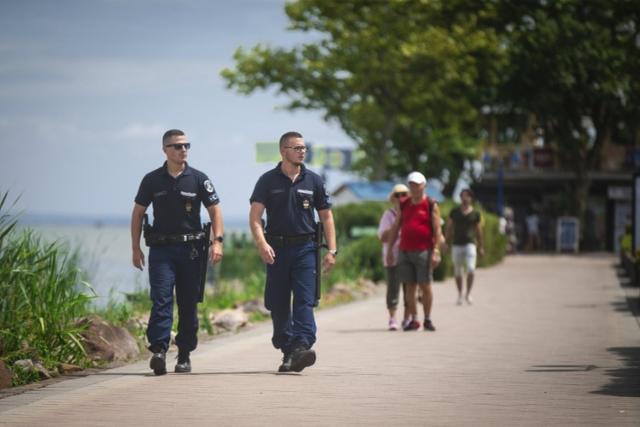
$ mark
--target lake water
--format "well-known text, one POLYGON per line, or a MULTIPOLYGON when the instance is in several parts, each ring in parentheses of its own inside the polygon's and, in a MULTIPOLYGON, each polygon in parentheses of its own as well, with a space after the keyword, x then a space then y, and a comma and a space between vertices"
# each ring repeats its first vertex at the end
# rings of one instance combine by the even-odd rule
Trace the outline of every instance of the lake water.
MULTIPOLYGON (((91 284, 98 295, 95 305, 104 306, 111 298, 122 301, 124 294, 142 289, 148 289, 148 273, 146 269, 142 272, 133 267, 131 260, 131 245, 130 230, 128 226, 118 226, 58 225, 52 226, 37 225, 29 227, 35 230, 47 241, 60 240, 66 242, 73 248, 78 248, 81 258, 82 267, 89 275, 91 284)), ((142 247, 146 257, 148 256, 148 248, 142 247)))
MULTIPOLYGON (((36 231, 47 241, 60 240, 66 242, 73 248, 78 248, 80 252, 82 267, 88 274, 92 285, 98 296, 95 301, 96 305, 102 307, 106 305, 110 298, 115 300, 122 301, 127 293, 142 290, 147 290, 149 285, 147 268, 141 271, 132 266, 132 260, 130 230, 129 225, 110 225, 102 226, 80 225, 31 225, 28 227, 36 231)), ((247 231, 237 226, 226 229, 225 234, 247 231)), ((145 258, 148 262, 148 250, 142 239, 141 243, 145 258)))

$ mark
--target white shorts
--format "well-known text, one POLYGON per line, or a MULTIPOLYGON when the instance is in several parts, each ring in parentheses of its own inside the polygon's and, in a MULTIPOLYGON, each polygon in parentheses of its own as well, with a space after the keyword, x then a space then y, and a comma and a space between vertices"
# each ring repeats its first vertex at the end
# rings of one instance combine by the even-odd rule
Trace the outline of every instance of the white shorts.
POLYGON ((472 243, 464 245, 452 245, 452 258, 454 270, 454 275, 458 277, 463 275, 463 269, 468 273, 474 273, 476 266, 476 245, 472 243))

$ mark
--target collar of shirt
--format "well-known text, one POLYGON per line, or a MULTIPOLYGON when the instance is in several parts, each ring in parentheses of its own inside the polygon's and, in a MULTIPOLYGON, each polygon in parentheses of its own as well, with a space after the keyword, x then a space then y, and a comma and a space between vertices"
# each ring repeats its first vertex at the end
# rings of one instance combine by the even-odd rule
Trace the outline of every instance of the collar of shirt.
MULTIPOLYGON (((190 175, 192 174, 191 169, 188 164, 189 163, 185 162, 185 168, 181 174, 177 177, 190 175)), ((166 160, 163 165, 164 173, 168 176, 173 177, 168 171, 168 165, 166 160)))
MULTIPOLYGON (((282 176, 290 180, 290 179, 282 170, 281 165, 282 167, 282 162, 279 162, 275 168, 276 171, 282 176)), ((297 179, 295 180, 297 181, 301 179, 305 176, 306 172, 306 166, 303 164, 300 165, 301 169, 297 179)))

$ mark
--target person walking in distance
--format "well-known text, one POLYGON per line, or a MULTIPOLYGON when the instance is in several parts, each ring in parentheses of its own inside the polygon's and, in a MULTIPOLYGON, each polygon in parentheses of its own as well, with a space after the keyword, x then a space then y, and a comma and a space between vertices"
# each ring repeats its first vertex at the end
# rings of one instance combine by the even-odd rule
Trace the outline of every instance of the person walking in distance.
POLYGON ((315 343, 317 330, 313 311, 316 301, 316 274, 321 274, 315 261, 318 249, 315 241, 316 225, 314 215, 315 209, 323 226, 326 243, 329 249, 323 260, 323 269, 328 272, 335 263, 337 254, 335 230, 328 193, 320 176, 305 167, 304 160, 307 149, 302 135, 297 132, 287 132, 280 137, 279 146, 282 161, 273 169, 262 175, 258 180, 250 199, 250 227, 260 255, 266 266, 265 306, 270 312, 273 325, 272 345, 283 352, 282 364, 278 368, 279 372, 299 372, 316 362, 316 354, 312 347, 315 343), (262 217, 265 210, 267 218, 265 231, 262 225, 262 217))
MULTIPOLYGON (((390 233, 395 220, 399 213, 397 200, 408 195, 408 188, 403 184, 398 184, 394 186, 389 198, 392 206, 384 212, 379 223, 378 232, 378 236, 382 243, 382 258, 386 273, 387 282, 386 303, 389 313, 388 330, 395 331, 399 327, 395 316, 399 300, 399 296, 401 284, 399 279, 397 263, 399 248, 399 238, 392 247, 389 246, 390 238, 390 233), (387 259, 387 252, 393 251, 394 264, 388 264, 387 259)), ((405 301, 403 328, 408 320, 408 315, 405 301)), ((405 298, 404 291, 403 298, 405 298)))
POLYGON ((201 273, 204 257, 210 257, 211 262, 215 264, 221 261, 223 254, 223 222, 219 198, 212 183, 206 175, 187 164, 187 157, 191 144, 181 130, 173 129, 166 132, 162 139, 162 149, 167 158, 163 166, 145 175, 137 193, 131 219, 132 261, 134 266, 142 270, 145 264, 145 258, 140 246, 140 240, 146 208, 153 203, 154 223, 149 233, 145 232, 145 238, 149 251, 149 277, 152 306, 146 335, 149 343, 149 349, 153 354, 149 365, 156 375, 166 374, 166 353, 169 346, 173 320, 173 296, 175 291, 178 308, 178 332, 175 340, 179 350, 175 373, 191 372, 190 353, 196 348, 198 327, 197 304, 200 297, 201 273), (200 205, 205 205, 212 222, 212 248, 206 253, 203 248, 210 248, 201 241, 208 233, 202 229, 200 218, 200 205))
POLYGON ((457 304, 461 305, 463 301, 463 276, 466 271, 466 288, 465 299, 468 304, 472 304, 471 292, 474 281, 474 276, 477 255, 484 257, 483 237, 481 223, 481 213, 475 210, 472 204, 474 195, 470 189, 463 189, 460 194, 461 205, 451 210, 446 227, 446 240, 452 243, 452 258, 455 280, 458 292, 457 304))
MULTIPOLYGON (((408 309, 413 318, 403 330, 415 330, 420 328, 420 324, 417 319, 416 291, 419 285, 422 292, 422 300, 424 312, 424 329, 428 331, 436 330, 431 318, 431 312, 433 300, 432 286, 433 270, 441 261, 440 252, 438 246, 443 243, 440 222, 440 211, 437 203, 425 195, 426 179, 422 173, 415 171, 408 174, 409 197, 399 198, 399 214, 392 227, 390 245, 392 246, 400 233, 400 250, 398 258, 398 264, 400 280, 406 284, 406 297, 408 309)), ((393 251, 388 251, 387 256, 387 264, 393 264, 394 260, 393 251)))

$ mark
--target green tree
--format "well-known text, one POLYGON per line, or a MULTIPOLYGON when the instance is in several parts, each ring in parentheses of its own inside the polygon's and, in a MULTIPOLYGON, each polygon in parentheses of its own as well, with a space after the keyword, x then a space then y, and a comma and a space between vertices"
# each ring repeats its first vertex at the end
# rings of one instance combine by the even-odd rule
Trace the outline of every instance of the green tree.
POLYGON ((639 143, 640 73, 640 9, 637 1, 602 1, 568 0, 515 2, 503 0, 497 3, 496 21, 492 26, 500 30, 502 43, 508 47, 509 63, 505 70, 505 80, 500 93, 499 101, 522 114, 534 114, 540 127, 544 130, 545 142, 555 149, 564 169, 573 171, 575 178, 571 189, 573 213, 583 217, 591 184, 589 173, 598 169, 603 145, 611 141, 614 133, 624 137, 620 142, 639 143))
POLYGON ((365 154, 354 168, 363 175, 375 179, 403 176, 409 168, 422 170, 436 177, 447 168, 454 182, 465 160, 477 156, 479 125, 478 108, 486 94, 484 88, 497 86, 502 54, 494 29, 481 25, 487 10, 458 15, 446 1, 359 1, 297 0, 286 5, 291 30, 307 32, 315 40, 290 49, 256 46, 247 51, 241 48, 235 52, 236 68, 223 70, 228 86, 244 94, 272 87, 290 98, 289 109, 310 109, 322 111, 326 120, 337 122, 365 154))

